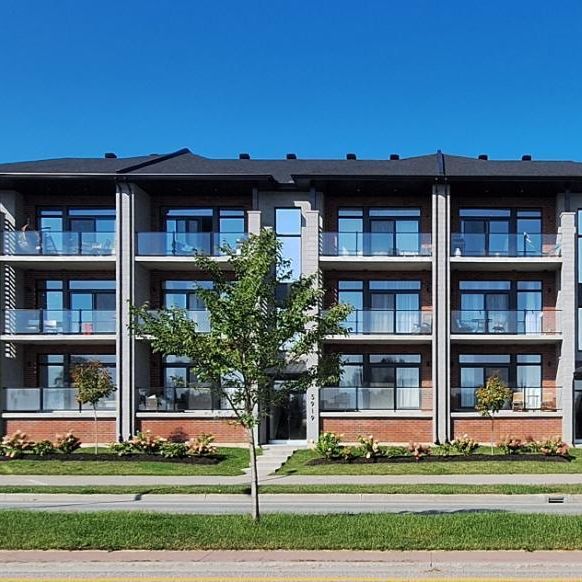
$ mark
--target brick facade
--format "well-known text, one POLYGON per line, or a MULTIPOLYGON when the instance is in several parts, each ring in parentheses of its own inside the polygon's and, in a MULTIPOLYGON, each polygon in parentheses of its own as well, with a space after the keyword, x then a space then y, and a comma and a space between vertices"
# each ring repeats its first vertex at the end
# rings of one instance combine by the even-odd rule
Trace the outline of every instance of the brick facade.
POLYGON ((344 418, 324 417, 320 419, 320 431, 325 432, 333 432, 343 435, 342 440, 346 442, 356 442, 359 435, 367 436, 372 435, 375 439, 387 443, 406 443, 413 442, 428 443, 432 442, 432 418, 382 418, 370 416, 365 418, 355 417, 344 418))
POLYGON ((247 439, 243 428, 229 419, 183 418, 178 419, 170 418, 164 418, 138 418, 137 425, 138 430, 144 431, 149 430, 155 435, 170 439, 185 440, 199 436, 202 433, 210 433, 215 436, 216 442, 221 443, 246 443, 247 439))
MULTIPOLYGON (((515 418, 494 418, 494 438, 496 442, 507 435, 525 440, 530 439, 537 440, 562 434, 562 419, 558 417, 538 418, 521 418, 519 413, 515 413, 515 418)), ((465 434, 481 443, 489 443, 491 439, 491 423, 489 419, 483 418, 453 418, 451 423, 453 439, 461 437, 465 434)))
MULTIPOLYGON (((93 419, 79 418, 61 418, 49 419, 45 418, 36 420, 26 418, 8 418, 3 420, 5 434, 11 434, 18 430, 25 432, 29 438, 35 441, 45 439, 54 441, 56 434, 64 434, 71 430, 84 444, 95 443, 95 427, 93 419)), ((110 443, 117 440, 115 423, 115 419, 99 419, 97 429, 99 443, 104 444, 110 443)))

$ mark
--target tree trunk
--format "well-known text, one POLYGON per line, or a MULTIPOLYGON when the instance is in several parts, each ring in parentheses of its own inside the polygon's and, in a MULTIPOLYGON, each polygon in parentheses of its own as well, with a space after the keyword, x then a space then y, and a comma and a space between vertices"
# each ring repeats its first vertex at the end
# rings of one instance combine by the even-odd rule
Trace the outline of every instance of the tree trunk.
POLYGON ((494 449, 494 417, 492 414, 491 419, 491 443, 490 441, 491 449, 491 455, 493 455, 494 449))
POLYGON ((255 428, 251 427, 247 429, 248 433, 249 443, 250 465, 251 473, 251 503, 252 505, 251 514, 254 521, 258 522, 260 518, 258 485, 259 487, 258 478, 256 456, 256 447, 254 429, 255 428))
POLYGON ((94 427, 95 447, 95 454, 99 453, 98 452, 98 421, 96 405, 97 404, 93 404, 94 422, 94 427))

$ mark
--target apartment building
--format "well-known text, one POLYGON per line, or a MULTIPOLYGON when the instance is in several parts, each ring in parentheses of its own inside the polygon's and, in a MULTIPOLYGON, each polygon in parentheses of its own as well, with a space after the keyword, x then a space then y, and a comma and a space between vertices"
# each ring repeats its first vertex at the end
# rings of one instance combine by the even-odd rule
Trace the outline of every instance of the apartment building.
POLYGON ((96 359, 107 366, 118 387, 113 397, 98 405, 104 443, 147 429, 165 437, 188 437, 211 431, 220 443, 236 443, 245 439, 227 407, 206 388, 197 384, 188 360, 151 353, 148 342, 128 335, 129 305, 149 302, 153 309, 174 305, 187 309, 203 331, 210 323, 194 289, 211 283, 192 261, 193 254, 203 253, 229 268, 219 249, 224 242, 235 245, 263 227, 273 227, 296 273, 319 273, 328 305, 339 299, 355 307, 347 322, 349 337, 328 337, 326 349, 343 354, 340 386, 316 386, 305 394, 290 394, 287 402, 268 412, 259 434, 263 442, 312 441, 323 431, 340 431, 348 442, 365 433, 387 442, 442 442, 466 433, 487 442, 491 425, 475 411, 475 391, 489 376, 498 375, 512 388, 513 396, 496 420, 496 434, 538 438, 559 434, 571 442, 582 441, 582 302, 581 287, 582 163, 532 160, 501 161, 437 154, 404 159, 395 154, 384 160, 359 160, 351 153, 343 160, 301 160, 291 153, 282 160, 254 160, 244 153, 234 160, 209 159, 181 150, 170 154, 121 159, 110 153, 99 159, 66 159, 0 164, 2 355, 0 360, 1 432, 22 429, 37 439, 70 429, 83 438, 92 438, 92 411, 78 408, 68 373, 77 362, 96 359))

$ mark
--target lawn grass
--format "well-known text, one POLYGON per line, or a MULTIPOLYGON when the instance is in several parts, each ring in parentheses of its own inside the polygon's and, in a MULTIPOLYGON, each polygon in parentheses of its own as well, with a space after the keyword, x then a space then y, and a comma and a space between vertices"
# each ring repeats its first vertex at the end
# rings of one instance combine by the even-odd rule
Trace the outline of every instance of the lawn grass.
MULTIPOLYGON (((260 492, 264 494, 420 494, 456 495, 467 494, 498 494, 505 495, 550 494, 582 495, 582 485, 460 485, 438 484, 398 484, 394 485, 260 485, 260 492)), ((246 485, 156 485, 152 486, 8 486, 0 487, 0 494, 124 494, 128 495, 167 494, 250 494, 250 487, 246 485)))
MULTIPOLYGON (((248 467, 249 461, 248 449, 244 448, 219 448, 219 453, 225 456, 224 460, 214 465, 201 465, 182 463, 172 463, 148 460, 138 461, 101 461, 47 460, 29 460, 25 458, 0 462, 0 475, 147 475, 185 476, 208 475, 242 475, 242 469, 248 467)), ((89 449, 82 449, 82 453, 89 453, 89 449)))
POLYGON ((115 550, 134 549, 155 550, 222 549, 337 549, 384 550, 569 550, 582 549, 582 516, 561 516, 490 513, 423 515, 364 514, 354 515, 265 515, 258 525, 245 516, 218 516, 178 515, 126 512, 99 512, 89 513, 2 511, 0 515, 0 549, 10 550, 53 549, 77 550, 88 549, 115 550))
MULTIPOLYGON (((337 464, 305 465, 309 461, 320 457, 315 451, 303 449, 295 452, 276 474, 283 475, 410 475, 414 474, 431 475, 472 474, 539 474, 582 473, 582 464, 581 451, 577 449, 571 449, 571 455, 575 458, 570 462, 512 461, 450 462, 433 462, 403 463, 353 464, 337 464)), ((489 447, 483 447, 479 454, 486 454, 490 451, 489 447)))

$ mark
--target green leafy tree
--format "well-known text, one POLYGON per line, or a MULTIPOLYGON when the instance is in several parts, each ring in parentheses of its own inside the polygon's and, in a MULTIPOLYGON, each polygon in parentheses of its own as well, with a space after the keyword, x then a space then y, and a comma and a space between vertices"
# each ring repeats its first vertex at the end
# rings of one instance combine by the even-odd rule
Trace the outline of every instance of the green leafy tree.
POLYGON ((209 333, 198 333, 196 323, 190 319, 184 310, 170 309, 152 313, 146 305, 134 309, 134 332, 149 337, 153 351, 164 354, 190 357, 198 382, 208 386, 233 411, 237 422, 246 430, 249 446, 251 473, 252 515, 255 520, 259 519, 258 481, 256 465, 256 426, 273 405, 284 400, 289 392, 304 391, 311 385, 320 386, 339 381, 339 359, 337 355, 323 353, 323 341, 326 335, 343 335, 347 333, 342 323, 352 308, 337 304, 324 312, 318 310, 324 295, 316 276, 304 276, 293 282, 289 262, 283 259, 280 244, 271 230, 264 229, 257 235, 252 235, 237 249, 227 247, 223 249, 230 262, 232 277, 212 259, 202 256, 193 257, 196 265, 209 275, 214 284, 210 290, 200 288, 195 291, 207 308, 211 325, 209 333), (285 293, 281 293, 281 284, 287 284, 285 293), (277 390, 272 389, 276 380, 277 390))
POLYGON ((503 381, 500 377, 495 376, 487 378, 485 385, 479 388, 476 392, 476 397, 477 401, 476 408, 482 415, 491 419, 491 452, 493 455, 494 437, 494 417, 499 411, 503 409, 512 396, 512 391, 503 381))
POLYGON ((92 361, 75 365, 71 370, 71 374, 72 384, 75 389, 77 401, 82 405, 90 404, 93 408, 94 418, 95 448, 95 453, 98 453, 98 426, 97 403, 103 398, 109 397, 116 389, 116 388, 107 369, 99 362, 92 361))

